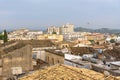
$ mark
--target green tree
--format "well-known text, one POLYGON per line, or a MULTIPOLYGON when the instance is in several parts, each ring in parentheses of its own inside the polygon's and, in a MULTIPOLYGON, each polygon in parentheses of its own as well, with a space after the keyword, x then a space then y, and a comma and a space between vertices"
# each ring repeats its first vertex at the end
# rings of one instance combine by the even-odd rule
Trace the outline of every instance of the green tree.
POLYGON ((0 34, 0 40, 3 40, 4 36, 3 34, 0 34))
POLYGON ((8 31, 4 30, 4 40, 3 38, 4 42, 4 43, 8 42, 8 37, 7 32, 8 31))
POLYGON ((53 30, 52 34, 56 34, 55 30, 54 32, 53 30))
POLYGON ((111 43, 115 43, 115 40, 113 39, 110 40, 111 43))
POLYGON ((93 40, 88 40, 93 44, 96 42, 93 40))

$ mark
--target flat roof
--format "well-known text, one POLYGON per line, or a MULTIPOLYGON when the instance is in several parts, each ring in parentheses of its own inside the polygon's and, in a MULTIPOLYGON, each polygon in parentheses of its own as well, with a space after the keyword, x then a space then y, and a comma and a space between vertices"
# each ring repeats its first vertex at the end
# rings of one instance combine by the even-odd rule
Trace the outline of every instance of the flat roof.
POLYGON ((110 64, 115 65, 120 67, 120 61, 116 61, 114 62, 110 62, 110 64))
POLYGON ((60 52, 62 51, 58 51, 55 49, 47 49, 44 51, 49 52, 56 55, 63 56, 64 58, 64 53, 60 52))
POLYGON ((67 61, 72 62, 76 64, 81 65, 90 64, 90 62, 84 61, 77 59, 71 59, 73 60, 64 59, 67 61))

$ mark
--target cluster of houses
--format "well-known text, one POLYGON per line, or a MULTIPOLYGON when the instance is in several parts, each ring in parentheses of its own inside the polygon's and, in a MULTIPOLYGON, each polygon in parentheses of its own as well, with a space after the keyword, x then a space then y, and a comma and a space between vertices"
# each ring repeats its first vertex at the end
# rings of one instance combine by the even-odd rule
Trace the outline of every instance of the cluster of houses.
POLYGON ((17 77, 22 74, 28 74, 33 71, 36 70, 46 68, 46 67, 55 65, 59 64, 63 64, 80 68, 85 68, 93 70, 106 74, 106 72, 110 74, 108 75, 120 76, 120 64, 119 66, 120 61, 116 61, 116 59, 112 60, 106 57, 109 55, 104 55, 103 50, 104 52, 104 49, 100 49, 90 46, 83 45, 72 43, 74 42, 54 42, 50 40, 19 40, 17 41, 11 41, 7 43, 4 45, 0 45, 0 76, 7 78, 17 76, 17 77), (78 45, 80 46, 77 46, 78 45))
POLYGON ((84 68, 93 70, 101 73, 107 76, 111 75, 116 76, 120 76, 120 55, 119 37, 115 36, 116 35, 112 36, 108 35, 99 33, 81 32, 74 32, 74 25, 68 24, 66 24, 59 28, 55 27, 56 26, 50 27, 49 26, 47 33, 45 34, 41 31, 30 31, 27 29, 22 29, 14 31, 9 33, 8 36, 9 41, 8 42, 4 44, 0 44, 0 79, 2 78, 3 80, 7 78, 12 79, 16 77, 19 78, 22 76, 33 73, 37 70, 45 68, 51 66, 58 65, 64 64, 63 66, 66 65, 75 67, 80 68, 84 68), (113 39, 117 42, 115 43, 111 43, 110 40, 113 39))

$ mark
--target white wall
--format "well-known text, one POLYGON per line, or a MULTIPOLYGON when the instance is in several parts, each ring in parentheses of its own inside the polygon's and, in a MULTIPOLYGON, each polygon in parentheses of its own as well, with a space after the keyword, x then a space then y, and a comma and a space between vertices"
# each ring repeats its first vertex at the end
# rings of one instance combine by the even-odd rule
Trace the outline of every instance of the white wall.
POLYGON ((22 72, 22 67, 14 67, 10 68, 12 69, 12 74, 21 74, 22 72))
POLYGON ((65 54, 65 59, 71 60, 72 59, 82 59, 82 57, 70 54, 65 54))
POLYGON ((45 51, 38 51, 37 56, 36 55, 37 59, 41 59, 41 60, 45 61, 45 51))
POLYGON ((37 60, 38 59, 42 59, 41 60, 45 61, 45 51, 41 50, 39 50, 31 52, 35 55, 36 55, 37 60))
POLYGON ((65 60, 64 63, 66 65, 72 66, 80 68, 84 68, 91 69, 90 64, 82 65, 76 64, 76 63, 65 60))

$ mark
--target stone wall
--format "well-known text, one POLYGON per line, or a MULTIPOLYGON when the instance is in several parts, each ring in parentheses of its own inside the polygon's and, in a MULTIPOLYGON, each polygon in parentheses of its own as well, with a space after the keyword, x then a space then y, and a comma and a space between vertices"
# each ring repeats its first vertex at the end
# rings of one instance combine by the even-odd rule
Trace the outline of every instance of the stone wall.
POLYGON ((60 64, 58 63, 64 64, 64 57, 50 52, 45 52, 46 58, 46 62, 47 62, 51 65, 60 64))
POLYGON ((6 55, 2 56, 2 75, 5 76, 9 77, 9 76, 13 75, 12 72, 12 68, 17 67, 21 67, 22 68, 22 72, 26 72, 33 69, 32 64, 32 47, 29 45, 27 45, 21 48, 8 53, 6 55))

